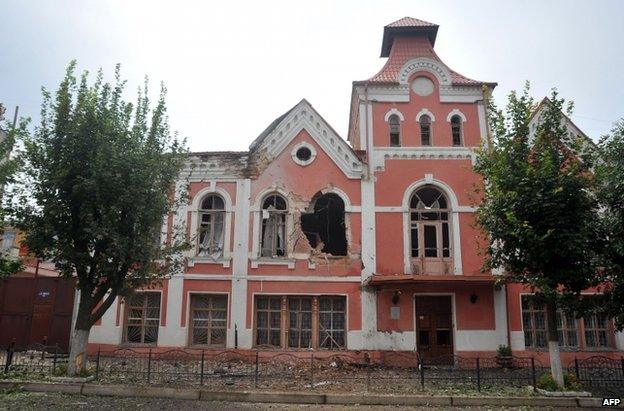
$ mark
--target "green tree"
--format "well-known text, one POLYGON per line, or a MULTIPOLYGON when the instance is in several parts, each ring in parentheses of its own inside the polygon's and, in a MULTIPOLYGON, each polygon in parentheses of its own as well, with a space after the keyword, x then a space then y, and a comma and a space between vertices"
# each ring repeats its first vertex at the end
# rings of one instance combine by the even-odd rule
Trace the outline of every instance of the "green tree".
POLYGON ((584 157, 583 142, 571 139, 562 120, 564 101, 553 91, 551 97, 542 104, 537 128, 532 136, 529 124, 536 106, 530 95, 528 82, 522 94, 511 92, 505 111, 500 110, 490 103, 488 118, 492 134, 489 145, 480 149, 475 167, 485 181, 480 193, 481 199, 476 216, 477 223, 488 236, 488 245, 485 269, 503 268, 502 281, 524 284, 533 288, 546 304, 548 342, 553 376, 559 385, 563 387, 563 375, 559 352, 556 313, 558 308, 571 310, 580 297, 581 291, 597 284, 596 267, 597 261, 593 246, 597 239, 596 224, 599 209, 592 188, 593 183, 589 159, 584 157))
MULTIPOLYGON (((0 236, 7 224, 4 203, 5 198, 4 194, 5 188, 8 184, 12 184, 15 180, 15 176, 21 165, 21 159, 18 153, 14 152, 15 145, 23 136, 27 134, 28 119, 20 119, 19 123, 10 123, 4 120, 3 116, 5 112, 5 108, 0 103, 0 201, 3 205, 0 209, 0 236)), ((22 262, 18 259, 13 258, 9 255, 0 251, 0 279, 6 277, 19 271, 23 268, 22 262)))
POLYGON ((75 61, 70 63, 64 79, 54 97, 44 89, 40 124, 31 137, 25 140, 25 182, 16 212, 17 221, 26 234, 26 244, 38 257, 52 260, 63 277, 76 277, 79 296, 77 315, 71 343, 69 369, 70 376, 84 369, 86 347, 91 327, 107 310, 118 295, 123 295, 138 287, 149 286, 180 268, 181 261, 175 257, 183 243, 174 239, 168 247, 161 247, 159 239, 164 217, 176 206, 176 199, 185 200, 172 193, 185 158, 184 143, 170 133, 166 113, 164 85, 154 109, 149 106, 147 82, 139 91, 136 106, 123 101, 124 82, 120 78, 120 67, 116 67, 113 85, 104 81, 101 69, 91 85, 87 71, 75 78, 75 61))
POLYGON ((601 301, 593 308, 614 319, 616 327, 621 331, 624 327, 624 187, 624 118, 615 124, 611 134, 602 138, 598 148, 599 159, 596 166, 596 174, 598 178, 598 195, 602 206, 600 224, 603 240, 600 245, 601 265, 601 271, 605 285, 605 292, 601 301))

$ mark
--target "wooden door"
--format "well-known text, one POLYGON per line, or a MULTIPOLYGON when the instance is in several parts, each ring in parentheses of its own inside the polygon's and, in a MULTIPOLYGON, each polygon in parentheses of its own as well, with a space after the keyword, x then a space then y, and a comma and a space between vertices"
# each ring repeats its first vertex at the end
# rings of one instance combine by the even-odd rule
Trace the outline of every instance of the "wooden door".
POLYGON ((30 344, 37 343, 41 344, 45 341, 50 344, 50 340, 51 328, 54 311, 54 303, 56 296, 56 291, 58 282, 58 278, 49 278, 41 277, 35 279, 36 285, 33 306, 31 327, 30 336, 30 344))
POLYGON ((454 351, 453 338, 452 307, 451 296, 416 296, 416 302, 415 306, 416 314, 417 349, 419 354, 424 356, 426 362, 439 362, 443 363, 452 362, 452 355, 454 351))

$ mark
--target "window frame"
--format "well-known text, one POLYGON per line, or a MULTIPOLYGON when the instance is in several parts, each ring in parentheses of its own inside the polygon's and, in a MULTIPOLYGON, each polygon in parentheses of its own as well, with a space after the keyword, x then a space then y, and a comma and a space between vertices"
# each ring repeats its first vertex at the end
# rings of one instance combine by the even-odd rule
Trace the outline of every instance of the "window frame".
MULTIPOLYGON (((576 334, 576 345, 562 345, 561 338, 559 347, 561 351, 573 352, 578 351, 588 351, 592 352, 605 351, 613 351, 617 350, 615 342, 613 319, 606 318, 606 328, 590 328, 589 331, 594 331, 606 330, 606 345, 602 346, 588 346, 586 339, 586 317, 578 318, 574 317, 574 330, 576 334)), ((530 346, 526 344, 526 336, 524 340, 526 351, 544 351, 548 350, 547 329, 548 325, 545 304, 542 310, 544 317, 545 347, 536 347, 534 344, 530 346)), ((535 333, 535 330, 527 331, 525 327, 524 318, 525 309, 523 303, 526 298, 534 299, 536 294, 528 293, 520 293, 520 307, 522 330, 524 335, 528 332, 535 333)), ((558 319, 557 332, 565 334, 563 343, 567 343, 569 339, 566 333, 570 331, 572 328, 561 322, 562 309, 557 309, 557 315, 558 319), (560 324, 566 326, 560 328, 560 324)), ((540 310, 533 309, 532 312, 540 312, 540 310)), ((589 316, 595 316, 594 313, 589 316)))
MULTIPOLYGON (((161 324, 162 310, 162 290, 141 290, 134 293, 130 298, 126 297, 124 299, 124 308, 122 340, 122 345, 143 346, 155 346, 158 344, 159 330, 161 324), (156 329, 156 337, 154 342, 144 342, 145 338, 145 323, 148 319, 146 316, 147 309, 149 308, 147 304, 148 303, 147 294, 158 294, 158 313, 156 329), (132 326, 137 326, 137 324, 129 324, 130 320, 130 309, 141 309, 142 313, 140 326, 141 330, 141 342, 136 342, 128 341, 128 328, 132 326), (137 296, 137 295, 141 294, 144 300, 141 306, 130 305, 130 299, 137 296)), ((152 321, 157 317, 153 317, 148 320, 152 321)))
MULTIPOLYGON (((348 296, 340 294, 324 294, 320 295, 304 294, 254 294, 253 299, 254 308, 253 315, 253 348, 266 349, 297 351, 313 349, 324 350, 347 350, 348 326, 348 296), (344 328, 335 330, 343 332, 343 339, 344 345, 340 347, 325 348, 320 346, 320 308, 319 300, 328 298, 331 299, 342 299, 344 306, 344 310, 342 311, 344 328), (280 344, 276 345, 258 344, 258 312, 268 311, 257 307, 259 299, 280 299, 280 344), (291 301, 300 300, 311 299, 311 315, 310 340, 309 347, 290 347, 290 334, 291 328, 290 319, 291 311, 290 306, 291 301)), ((278 309, 268 310, 275 312, 278 309)), ((270 316, 266 319, 270 322, 270 316)), ((302 338, 299 338, 299 345, 302 338)))
POLYGON ((423 114, 419 117, 418 121, 420 128, 420 138, 421 146, 428 147, 433 146, 432 123, 433 122, 431 118, 428 114, 423 114), (427 126, 426 135, 427 133, 428 142, 426 145, 424 141, 425 131, 422 126, 427 126))
POLYGON ((463 129, 463 120, 461 116, 455 113, 450 119, 451 133, 451 142, 453 147, 460 147, 464 146, 463 129), (455 140, 456 132, 457 132, 458 141, 457 145, 455 140))
POLYGON ((223 196, 217 193, 208 193, 202 197, 199 203, 197 223, 197 235, 195 255, 196 257, 205 258, 225 258, 225 251, 228 246, 226 243, 227 215, 227 204, 223 196), (208 214, 210 218, 208 235, 211 240, 214 236, 215 220, 216 215, 221 215, 221 223, 222 227, 221 234, 221 249, 218 254, 209 252, 206 254, 200 253, 200 247, 202 235, 202 226, 204 225, 203 216, 208 214), (203 208, 203 203, 210 197, 219 198, 223 206, 222 208, 215 208, 207 209, 203 208))
MULTIPOLYGON (((259 246, 258 251, 258 257, 264 259, 271 259, 276 260, 287 259, 290 253, 287 238, 290 210, 287 198, 279 192, 274 191, 263 196, 260 205, 260 210, 259 237, 258 242, 259 246), (277 223, 274 227, 275 231, 273 241, 270 248, 271 252, 270 256, 264 254, 265 249, 269 249, 264 245, 265 237, 265 227, 273 215, 278 216, 277 223), (281 198, 285 205, 285 209, 276 209, 270 210, 264 207, 265 203, 271 197, 281 198), (279 250, 278 246, 280 227, 283 232, 283 248, 282 255, 277 254, 279 250), (269 214, 265 220, 264 216, 265 211, 269 214)), ((277 202, 274 199, 274 204, 277 202)))
POLYGON ((389 135, 389 147, 402 147, 401 140, 401 121, 398 115, 396 114, 392 114, 388 117, 389 135), (396 143, 392 140, 396 135, 396 143))
POLYGON ((230 297, 228 293, 210 292, 194 292, 189 294, 189 313, 187 322, 188 328, 188 346, 197 347, 224 348, 227 346, 227 334, 229 322, 229 307, 230 297), (195 310, 208 311, 210 316, 207 320, 212 320, 212 311, 225 311, 225 323, 224 327, 213 327, 211 322, 208 327, 198 327, 201 328, 205 328, 207 333, 206 344, 195 343, 194 338, 195 325, 194 324, 194 314, 195 310), (193 298, 206 297, 210 298, 210 308, 206 308, 198 309, 193 306, 193 298), (223 343, 216 344, 211 342, 212 339, 211 332, 214 328, 220 329, 223 328, 224 332, 224 336, 223 343), (221 298, 225 298, 225 309, 215 309, 212 300, 213 297, 221 298))
POLYGON ((446 261, 452 260, 453 256, 453 238, 451 230, 451 220, 452 212, 449 201, 445 193, 437 187, 432 185, 425 185, 414 190, 409 198, 409 241, 410 259, 442 259, 446 261), (437 202, 441 197, 445 203, 445 207, 431 208, 413 208, 412 203, 415 196, 424 189, 431 189, 438 192, 437 202), (426 256, 425 237, 425 227, 434 225, 436 232, 436 256, 426 256), (438 219, 424 219, 421 214, 438 213, 438 219), (416 243, 417 249, 414 248, 414 234, 416 232, 416 243), (445 232, 448 247, 445 247, 445 232), (418 218, 413 218, 415 214, 418 218), (416 255, 413 254, 416 250, 416 255))

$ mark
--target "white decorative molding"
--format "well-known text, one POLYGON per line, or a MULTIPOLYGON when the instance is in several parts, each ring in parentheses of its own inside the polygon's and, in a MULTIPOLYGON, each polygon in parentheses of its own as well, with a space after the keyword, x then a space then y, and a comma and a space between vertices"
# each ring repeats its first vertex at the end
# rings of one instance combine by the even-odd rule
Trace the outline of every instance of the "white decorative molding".
POLYGON ((436 147, 423 146, 419 147, 382 147, 376 148, 372 158, 375 171, 381 171, 385 170, 385 164, 386 160, 426 160, 431 159, 454 160, 468 160, 474 163, 476 156, 473 150, 469 148, 460 146, 452 147, 436 147))
POLYGON ((421 109, 416 116, 416 122, 420 122, 420 118, 424 115, 428 115, 430 118, 432 123, 435 122, 435 117, 432 112, 431 112, 426 108, 421 109))
POLYGON ((306 130, 311 137, 318 145, 334 162, 349 179, 360 179, 363 171, 363 164, 346 141, 342 139, 312 107, 307 101, 303 100, 288 113, 288 114, 262 141, 254 150, 260 152, 264 151, 269 159, 274 159, 281 153, 302 130, 306 130))
POLYGON ((301 142, 293 147, 293 149, 291 152, 291 157, 295 163, 301 166, 306 166, 312 163, 315 159, 317 155, 316 149, 310 144, 306 142, 301 142), (297 151, 301 148, 308 148, 312 154, 308 160, 302 160, 297 157, 297 151))
POLYGON ((450 123, 453 116, 458 115, 462 120, 462 122, 466 122, 466 116, 458 109, 456 108, 449 112, 446 118, 446 121, 450 123))
POLYGON ((203 188, 194 196, 190 205, 187 209, 191 214, 189 231, 190 235, 190 239, 193 243, 193 248, 185 252, 188 262, 189 267, 202 263, 220 264, 225 268, 229 268, 231 261, 231 233, 233 206, 231 198, 228 192, 211 181, 208 187, 203 188), (210 194, 218 194, 224 201, 225 218, 223 248, 222 255, 218 258, 212 258, 208 256, 197 256, 197 244, 199 228, 199 209, 204 198, 210 194))
POLYGON ((483 99, 483 94, 481 85, 469 86, 440 85, 440 102, 445 103, 473 103, 483 99))
POLYGON ((416 58, 406 62, 401 69, 398 75, 397 81, 401 84, 407 84, 411 75, 420 71, 425 71, 434 75, 437 79, 440 85, 451 85, 451 72, 443 64, 435 60, 427 58, 416 58))
POLYGON ((397 115, 400 120, 401 121, 405 121, 404 116, 399 110, 395 108, 391 108, 385 115, 384 117, 384 121, 387 122, 389 121, 390 116, 395 115, 397 115))

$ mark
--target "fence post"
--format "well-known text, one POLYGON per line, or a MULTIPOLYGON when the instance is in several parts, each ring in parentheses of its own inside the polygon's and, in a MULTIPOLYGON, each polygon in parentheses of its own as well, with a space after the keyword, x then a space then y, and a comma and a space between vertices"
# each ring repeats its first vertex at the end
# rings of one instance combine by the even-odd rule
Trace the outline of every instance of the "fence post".
POLYGON ((200 371, 200 385, 203 385, 204 379, 204 364, 205 356, 205 352, 202 348, 201 354, 200 371))
POLYGON ((258 384, 259 368, 259 350, 256 350, 255 362, 254 379, 254 388, 258 388, 258 384))
POLYGON ((57 353, 59 348, 57 343, 57 345, 55 345, 55 347, 53 355, 53 359, 52 372, 54 374, 56 370, 57 360, 57 353))
POLYGON ((578 359, 576 356, 574 360, 575 368, 575 373, 577 380, 581 381, 580 380, 580 373, 578 359))
POLYGON ((367 364, 366 373, 366 388, 367 392, 370 391, 371 373, 371 363, 367 364))
POLYGON ((535 392, 536 390, 536 375, 535 362, 535 358, 533 357, 531 357, 532 378, 532 382, 534 390, 535 392))
POLYGON ((310 366, 310 385, 311 389, 314 389, 314 355, 312 352, 311 356, 310 361, 311 359, 310 366))
POLYGON ((95 380, 99 380, 99 376, 100 360, 100 347, 98 347, 98 349, 96 357, 96 365, 95 376, 95 380))
POLYGON ((150 347, 148 354, 148 360, 147 377, 147 381, 148 385, 150 383, 151 375, 151 355, 152 351, 150 347))
POLYGON ((419 355, 419 356, 420 376, 421 388, 424 389, 425 383, 425 368, 424 355, 419 355))
POLYGON ((476 359, 476 363, 477 381, 477 388, 478 392, 481 392, 481 386, 480 363, 480 359, 478 356, 476 359))
POLYGON ((10 366, 11 365, 13 356, 15 343, 15 339, 13 339, 9 345, 7 349, 7 356, 4 370, 5 374, 8 373, 10 366))
POLYGON ((621 359, 621 367, 623 379, 624 379, 624 356, 622 356, 621 359))

